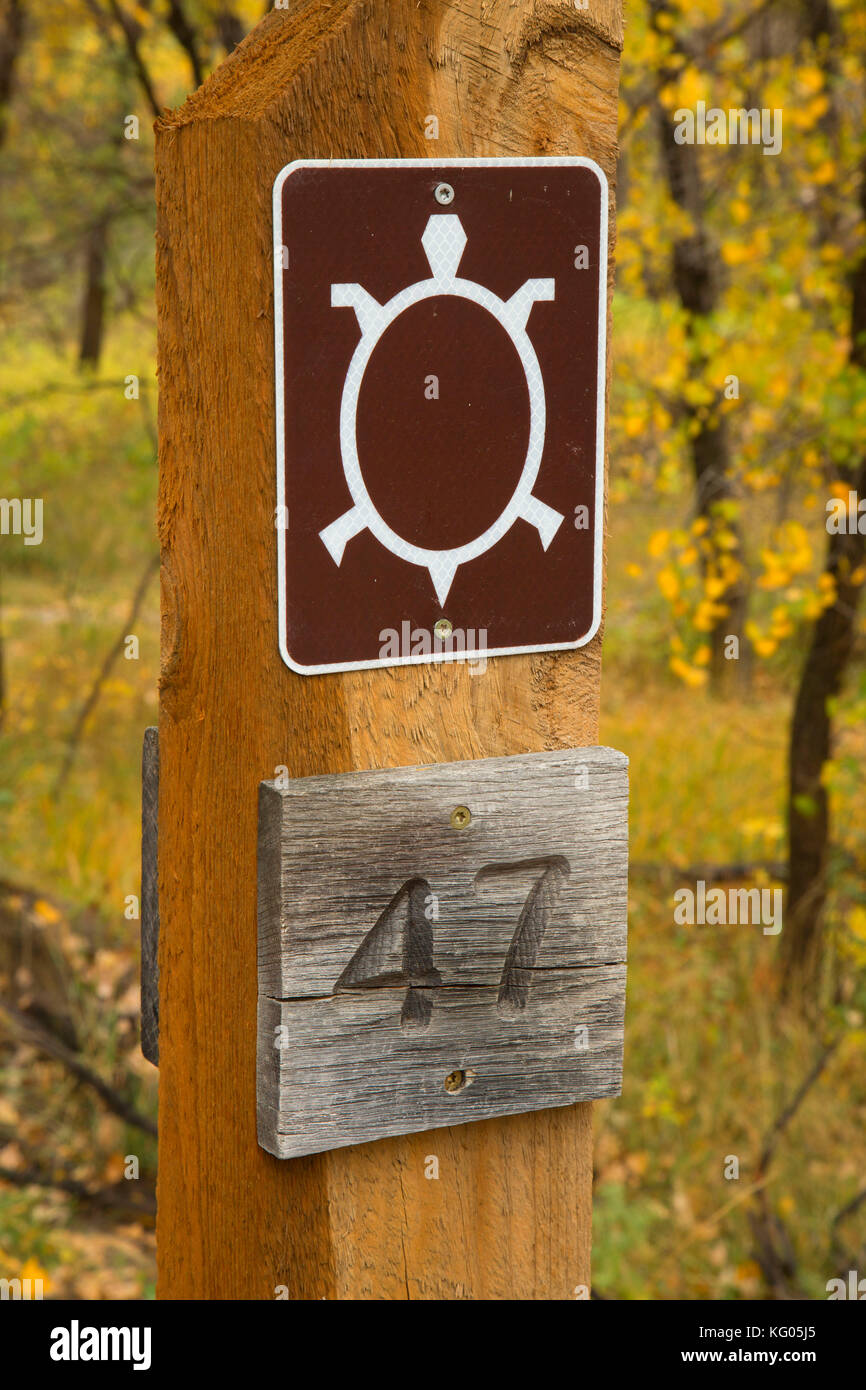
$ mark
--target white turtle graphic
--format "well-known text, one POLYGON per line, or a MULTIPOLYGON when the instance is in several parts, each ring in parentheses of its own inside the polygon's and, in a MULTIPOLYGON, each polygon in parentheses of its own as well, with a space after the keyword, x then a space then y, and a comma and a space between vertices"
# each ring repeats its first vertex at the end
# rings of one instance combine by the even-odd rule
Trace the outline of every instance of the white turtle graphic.
POLYGON ((431 215, 421 239, 432 276, 408 286, 382 305, 359 284, 331 284, 331 306, 354 308, 362 333, 347 371, 341 403, 340 435, 343 470, 355 505, 319 533, 335 564, 340 567, 347 542, 366 528, 394 555, 428 570, 440 605, 445 602, 458 567, 487 551, 501 539, 519 517, 536 527, 543 548, 546 552, 564 517, 533 495, 544 447, 546 420, 544 385, 538 360, 525 327, 534 302, 555 299, 555 279, 529 279, 506 301, 477 283, 456 275, 467 240, 460 218, 452 213, 431 215), (455 295, 480 305, 498 320, 510 337, 518 353, 527 380, 530 408, 529 441, 521 476, 509 502, 492 525, 470 542, 450 549, 430 549, 413 544, 397 534, 381 517, 367 491, 358 456, 356 430, 359 395, 364 371, 382 335, 404 310, 428 298, 455 295))

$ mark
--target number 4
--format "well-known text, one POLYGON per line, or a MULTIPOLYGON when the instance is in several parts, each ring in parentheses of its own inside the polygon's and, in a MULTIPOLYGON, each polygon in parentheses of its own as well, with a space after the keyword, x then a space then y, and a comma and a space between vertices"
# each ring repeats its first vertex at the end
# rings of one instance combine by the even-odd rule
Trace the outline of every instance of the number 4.
MULTIPOLYGON (((433 936, 430 918, 429 902, 438 902, 427 880, 419 877, 409 880, 399 889, 360 944, 334 986, 334 993, 361 988, 376 988, 404 984, 408 986, 400 1016, 401 1028, 427 1028, 432 1016, 432 999, 427 991, 441 984, 441 977, 433 964, 433 936)), ((526 1007, 533 970, 544 934, 570 869, 565 857, 558 857, 487 866, 476 875, 476 890, 486 879, 540 870, 527 895, 507 953, 499 983, 497 1007, 505 1013, 518 1013, 526 1007)))
POLYGON ((432 1014, 432 1000, 424 991, 441 983, 441 976, 433 966, 433 944, 432 927, 425 910, 432 895, 429 883, 424 878, 415 878, 404 884, 391 900, 350 960, 334 987, 334 993, 356 988, 371 988, 408 984, 400 1016, 401 1026, 427 1028, 432 1014))

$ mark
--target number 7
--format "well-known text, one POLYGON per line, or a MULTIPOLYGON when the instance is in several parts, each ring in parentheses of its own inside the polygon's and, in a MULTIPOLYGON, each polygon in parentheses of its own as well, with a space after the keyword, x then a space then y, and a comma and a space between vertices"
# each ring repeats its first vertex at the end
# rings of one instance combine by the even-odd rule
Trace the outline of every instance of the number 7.
POLYGON ((476 889, 489 878, 541 870, 528 893, 506 956, 499 984, 497 1006, 502 1012, 515 1013, 526 1008, 531 980, 530 972, 534 967, 545 931, 552 916, 563 885, 570 872, 569 864, 564 857, 533 859, 511 864, 490 865, 480 871, 475 880, 476 889))

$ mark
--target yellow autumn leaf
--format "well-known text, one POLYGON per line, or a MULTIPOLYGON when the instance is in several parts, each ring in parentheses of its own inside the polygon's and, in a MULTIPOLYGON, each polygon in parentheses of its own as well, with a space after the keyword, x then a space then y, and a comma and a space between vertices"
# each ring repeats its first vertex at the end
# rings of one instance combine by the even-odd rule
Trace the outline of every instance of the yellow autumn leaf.
POLYGON ((44 924, 52 925, 62 920, 62 914, 51 904, 43 899, 37 899, 33 905, 33 914, 44 924))
POLYGON ((804 96, 813 96, 822 90, 824 85, 824 75, 820 67, 813 64, 799 66, 796 73, 798 85, 804 96))
POLYGON ((38 1280, 42 1280, 42 1287, 43 1295, 48 1293, 51 1287, 51 1282, 46 1271, 44 1269, 34 1257, 30 1257, 21 1268, 20 1277, 23 1279, 38 1280))
POLYGON ((837 175, 836 167, 833 161, 828 159, 822 162, 812 175, 813 182, 819 185, 825 185, 829 184, 835 180, 837 175))
POLYGON ((667 567, 658 573, 657 580, 658 586, 665 598, 671 601, 679 595, 680 589, 679 579, 675 571, 671 567, 667 567))
POLYGON ((669 663, 670 669, 686 684, 692 688, 697 688, 705 685, 709 676, 706 670, 695 667, 678 657, 672 657, 669 663))
POLYGON ((706 95, 704 88, 704 79, 696 67, 687 67, 681 72, 675 87, 678 106, 694 108, 698 100, 706 95))
POLYGON ((814 595, 808 595, 804 602, 803 609, 803 614, 807 619, 812 620, 818 617, 822 611, 823 606, 820 600, 814 595))
POLYGON ((783 588, 790 582, 791 574, 787 568, 783 568, 779 563, 774 562, 770 564, 757 581, 760 588, 771 590, 783 588))
POLYGON ((739 1284, 751 1284, 760 1280, 762 1272, 760 1267, 755 1260, 748 1260, 741 1263, 736 1267, 735 1276, 735 1281, 739 1284))
POLYGON ((641 435, 645 428, 645 422, 643 416, 639 415, 626 415, 624 422, 624 431, 627 438, 636 438, 641 435))
POLYGON ((849 930, 860 940, 866 943, 866 908, 860 905, 854 905, 849 912, 848 920, 849 930))
POLYGON ((740 242, 726 241, 721 244, 721 254, 725 264, 733 267, 748 263, 753 257, 754 253, 753 248, 740 242))
POLYGON ((703 601, 698 604, 693 619, 693 624, 696 630, 700 632, 711 632, 714 626, 713 604, 703 601))

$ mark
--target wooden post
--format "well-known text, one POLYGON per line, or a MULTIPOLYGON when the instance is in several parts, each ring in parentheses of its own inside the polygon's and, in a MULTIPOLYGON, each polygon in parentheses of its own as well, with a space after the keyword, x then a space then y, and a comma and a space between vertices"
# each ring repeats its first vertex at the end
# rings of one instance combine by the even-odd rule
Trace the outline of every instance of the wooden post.
POLYGON ((592 0, 585 12, 569 0, 295 0, 288 10, 274 10, 182 109, 157 124, 161 539, 163 622, 159 746, 160 1028, 159 1293, 162 1298, 273 1299, 280 1285, 295 1299, 567 1299, 590 1280, 591 1106, 586 1104, 469 1124, 280 1162, 256 1143, 256 868, 258 784, 284 763, 293 776, 507 755, 597 742, 601 636, 579 651, 493 659, 479 679, 462 662, 304 677, 286 668, 278 649, 274 519, 274 402, 271 189, 276 172, 294 158, 582 154, 594 158, 614 184, 621 0, 592 0), (439 1181, 425 1177, 425 1157, 439 1158, 439 1181), (425 138, 426 117, 438 117, 438 141, 425 138))

